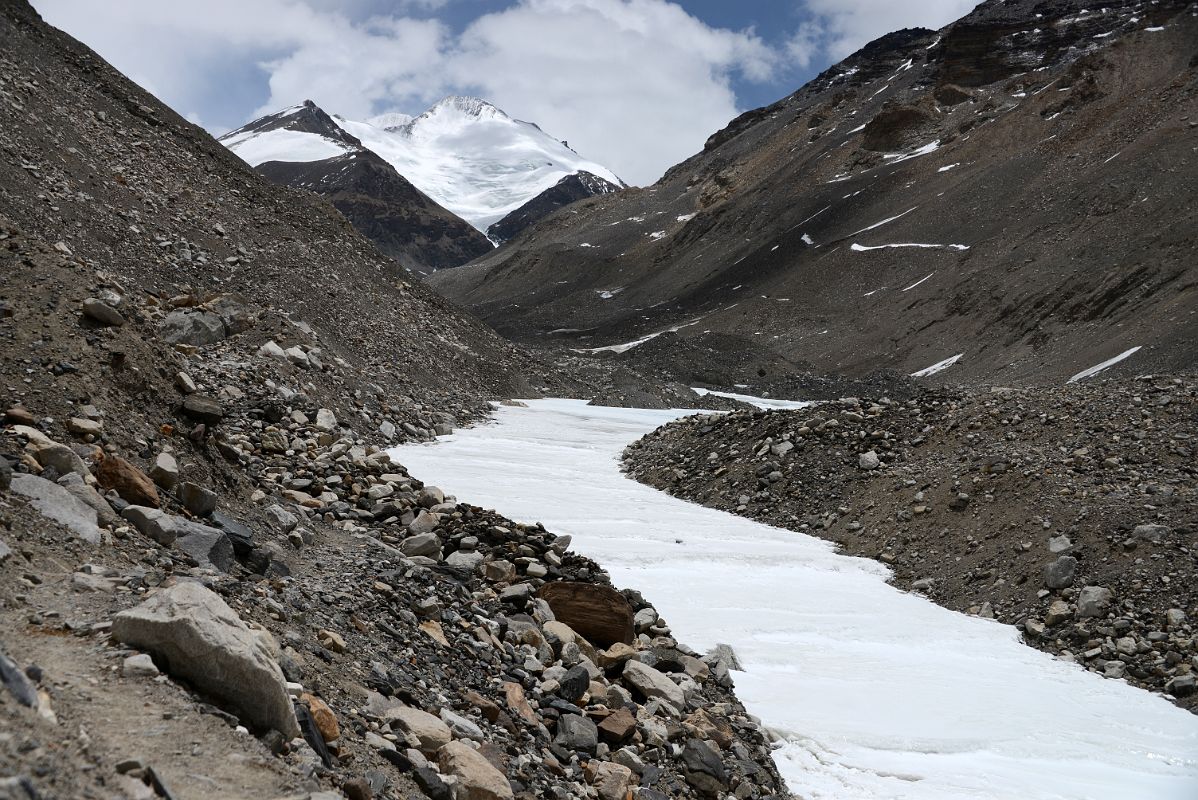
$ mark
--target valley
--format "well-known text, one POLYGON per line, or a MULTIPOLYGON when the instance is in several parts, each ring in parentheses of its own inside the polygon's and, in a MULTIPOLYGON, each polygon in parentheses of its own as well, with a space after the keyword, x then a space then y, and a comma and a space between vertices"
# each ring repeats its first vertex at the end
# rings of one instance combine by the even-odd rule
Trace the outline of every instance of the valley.
MULTIPOLYGON (((254 800, 892 800, 1193 798, 1198 792, 1198 281, 1198 5, 1178 0, 989 0, 941 29, 901 28, 852 51, 781 100, 740 114, 652 185, 640 186, 472 92, 485 84, 431 81, 399 107, 384 97, 343 117, 325 88, 275 103, 275 78, 314 53, 289 43, 327 8, 292 3, 249 72, 269 82, 273 109, 218 137, 158 98, 176 84, 122 74, 85 43, 46 23, 53 0, 0 2, 0 799, 254 800)), ((444 67, 474 46, 440 4, 404 4, 427 19, 369 16, 370 36, 417 29, 454 42, 444 67)), ((181 66, 157 37, 175 8, 134 13, 114 0, 113 12, 153 57, 181 66)), ((631 24, 659 12, 686 31, 683 5, 594 1, 631 24)), ((358 29, 321 27, 318 73, 355 54, 335 40, 358 29)), ((512 3, 482 21, 561 12, 550 0, 512 3)), ((249 108, 223 67, 199 78, 249 108)), ((689 46, 760 43, 749 26, 689 46)), ((215 5, 201 42, 233 18, 215 5)), ((595 59, 582 41, 559 40, 554 48, 595 59)), ((385 66, 362 58, 361 85, 385 66)), ((261 7, 235 15, 249 31, 261 7)))

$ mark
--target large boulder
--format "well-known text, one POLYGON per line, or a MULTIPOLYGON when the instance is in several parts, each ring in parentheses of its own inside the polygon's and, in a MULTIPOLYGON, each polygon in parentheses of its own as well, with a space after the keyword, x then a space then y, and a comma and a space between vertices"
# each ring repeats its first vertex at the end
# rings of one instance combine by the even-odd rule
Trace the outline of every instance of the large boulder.
POLYGON ((106 303, 96 298, 88 298, 83 301, 82 310, 85 317, 102 326, 111 327, 119 327, 124 325, 126 321, 119 311, 106 303))
POLYGON ((227 335, 225 323, 218 314, 200 310, 176 310, 167 315, 160 329, 160 337, 169 344, 182 344, 195 346, 212 344, 223 340, 227 335))
POLYGON ((184 400, 180 409, 185 415, 204 423, 211 424, 219 423, 224 417, 224 409, 221 403, 214 398, 199 394, 190 394, 184 400))
POLYGON ((647 665, 635 660, 630 660, 625 663, 623 674, 624 682, 638 691, 646 698, 663 700, 679 710, 685 709, 686 705, 685 696, 682 689, 665 674, 647 665))
POLYGON ((143 506, 128 506, 122 512, 122 517, 144 535, 165 546, 171 546, 193 557, 199 566, 226 572, 232 568, 235 552, 233 543, 224 531, 155 509, 143 506))
POLYGON ((1074 556, 1062 556, 1044 567, 1043 574, 1045 586, 1050 589, 1061 589, 1071 587, 1076 577, 1078 562, 1074 556))
POLYGON ((728 778, 727 771, 717 750, 707 743, 698 739, 689 739, 682 750, 682 772, 686 781, 704 797, 719 797, 727 790, 728 778))
POLYGON ((457 779, 454 789, 454 800, 510 800, 514 797, 511 786, 505 775, 493 766, 482 754, 463 742, 453 741, 443 746, 438 753, 438 767, 443 774, 451 775, 457 779))
POLYGON ((548 603, 556 620, 563 622, 595 646, 605 648, 618 642, 629 643, 634 642, 634 612, 626 598, 611 587, 580 582, 554 582, 543 585, 536 594, 548 603))
POLYGON ((131 504, 141 506, 158 507, 161 503, 153 481, 141 470, 126 460, 117 456, 106 455, 100 463, 95 474, 96 479, 103 488, 115 491, 122 499, 131 504))
POLYGON ((422 710, 401 704, 389 706, 381 715, 381 718, 416 739, 422 752, 429 755, 435 753, 452 739, 452 733, 443 720, 422 710))
POLYGON ((101 533, 97 523, 97 515, 95 510, 74 496, 64 487, 40 477, 21 473, 14 473, 11 477, 11 491, 27 498, 31 506, 43 516, 66 527, 89 544, 99 544, 101 540, 101 533))
POLYGON ((88 480, 92 480, 92 474, 84 462, 81 456, 68 446, 48 439, 39 433, 39 438, 31 438, 26 449, 42 468, 52 468, 61 475, 76 473, 88 480))
POLYGON ((232 609, 216 594, 197 583, 185 582, 157 592, 140 605, 116 615, 112 625, 112 636, 122 643, 151 653, 169 675, 184 679, 197 689, 220 701, 252 728, 277 730, 290 739, 298 736, 300 731, 282 673, 263 634, 252 632, 232 609))
POLYGON ((56 483, 64 488, 75 497, 96 511, 99 524, 105 527, 114 528, 120 524, 120 518, 106 499, 102 496, 78 474, 71 473, 60 477, 56 483))
POLYGON ((1113 598, 1113 592, 1108 588, 1096 586, 1085 586, 1080 592, 1077 599, 1077 615, 1082 618, 1099 617, 1104 616, 1111 605, 1113 598))

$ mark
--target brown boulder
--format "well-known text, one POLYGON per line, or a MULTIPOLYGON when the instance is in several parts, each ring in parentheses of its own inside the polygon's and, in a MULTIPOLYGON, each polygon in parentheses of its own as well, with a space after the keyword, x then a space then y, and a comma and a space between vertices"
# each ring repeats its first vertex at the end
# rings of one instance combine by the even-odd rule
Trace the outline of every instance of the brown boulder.
POLYGON ((153 482, 146 474, 125 459, 107 454, 100 462, 95 474, 98 483, 106 490, 114 490, 124 500, 133 505, 157 508, 160 504, 159 497, 153 482))
POLYGON ((555 582, 542 585, 537 595, 548 603, 558 621, 563 622, 588 641, 601 648, 606 648, 616 643, 630 643, 634 641, 634 613, 630 604, 619 592, 607 586, 578 582, 555 582))
POLYGON ((632 713, 625 708, 621 708, 608 715, 597 727, 601 740, 610 745, 620 745, 633 735, 636 729, 637 722, 632 713))
POLYGON ((308 693, 302 693, 299 700, 307 706, 314 722, 324 741, 328 743, 338 740, 340 736, 339 725, 333 711, 323 700, 308 693))

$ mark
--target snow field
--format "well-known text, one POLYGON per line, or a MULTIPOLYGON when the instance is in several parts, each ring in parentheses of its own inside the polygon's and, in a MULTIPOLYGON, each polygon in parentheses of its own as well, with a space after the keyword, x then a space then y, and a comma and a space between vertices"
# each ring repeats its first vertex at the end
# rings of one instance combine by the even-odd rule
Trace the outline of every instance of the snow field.
POLYGON ((553 532, 573 534, 575 549, 605 565, 617 586, 636 587, 654 602, 681 641, 702 651, 724 641, 734 647, 746 670, 735 674, 738 695, 782 740, 774 757, 793 790, 808 800, 1134 800, 1192 800, 1198 796, 1198 718, 1144 691, 1096 675, 1023 645, 1013 627, 955 613, 887 585, 888 570, 877 562, 838 555, 823 541, 674 499, 624 477, 618 467, 624 445, 685 412, 587 407, 583 401, 534 400, 525 408, 498 408, 495 423, 459 431, 432 444, 403 446, 391 454, 423 480, 524 522, 543 521, 553 532))

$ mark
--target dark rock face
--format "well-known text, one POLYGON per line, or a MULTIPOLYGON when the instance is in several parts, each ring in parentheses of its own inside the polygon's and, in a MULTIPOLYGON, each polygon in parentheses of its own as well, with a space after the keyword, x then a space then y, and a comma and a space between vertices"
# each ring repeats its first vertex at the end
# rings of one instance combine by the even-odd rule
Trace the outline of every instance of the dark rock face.
POLYGON ((564 177, 556 184, 488 228, 488 237, 499 245, 509 241, 526 228, 562 208, 573 203, 593 196, 609 194, 620 191, 621 187, 589 172, 583 171, 564 177))
POLYGON ((912 375, 961 354, 940 380, 1057 383, 1135 347, 1142 348, 1108 375, 1192 369, 1198 352, 1196 317, 1167 310, 1189 305, 1196 268, 1184 232, 1198 227, 1198 209, 1178 199, 1198 192, 1192 170, 1161 171, 1159 164, 1192 162, 1192 88, 1198 20, 1180 3, 988 2, 941 32, 916 29, 883 36, 778 103, 747 113, 710 138, 704 151, 671 169, 656 186, 586 200, 586 215, 554 214, 527 228, 514 245, 432 278, 431 284, 516 339, 585 350, 628 345, 672 329, 680 340, 719 334, 757 340, 791 362, 857 377, 886 369, 912 375))
POLYGON ((273 182, 315 192, 324 197, 384 253, 419 272, 423 272, 460 265, 491 251, 493 246, 486 236, 421 192, 380 157, 363 148, 341 156, 314 162, 266 162, 255 168, 273 182))
POLYGON ((305 100, 297 110, 288 109, 253 120, 233 133, 253 133, 279 129, 292 130, 299 132, 316 134, 339 142, 347 146, 356 148, 361 147, 361 142, 343 129, 325 112, 310 100, 305 100))

